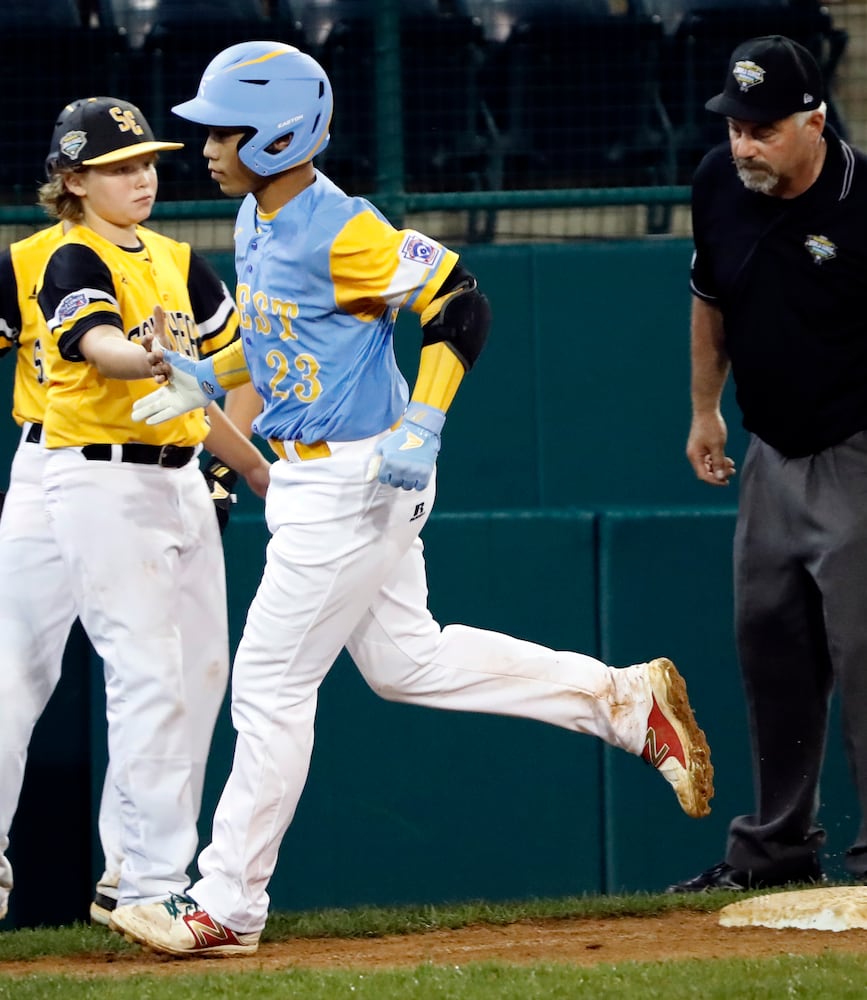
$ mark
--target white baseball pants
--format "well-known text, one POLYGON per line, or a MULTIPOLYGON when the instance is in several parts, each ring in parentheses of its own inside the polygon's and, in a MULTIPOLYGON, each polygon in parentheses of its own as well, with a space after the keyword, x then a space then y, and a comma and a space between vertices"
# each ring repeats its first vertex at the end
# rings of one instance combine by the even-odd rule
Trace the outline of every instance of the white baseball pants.
POLYGON ((505 635, 454 624, 442 630, 427 610, 427 591, 420 533, 436 494, 433 480, 426 490, 409 492, 364 481, 366 465, 377 438, 364 441, 331 445, 332 457, 306 462, 281 460, 273 465, 265 512, 271 532, 263 578, 250 608, 233 669, 232 714, 237 736, 233 767, 215 814, 212 842, 199 857, 200 880, 189 890, 194 899, 217 919, 238 932, 259 931, 265 924, 269 901, 267 886, 275 867, 280 843, 293 817, 306 779, 311 755, 318 688, 344 645, 371 687, 384 698, 434 707, 527 717, 592 735, 635 754, 641 753, 652 699, 642 669, 632 667, 616 670, 591 657, 571 652, 559 652, 505 635))
MULTIPOLYGON (((9 486, 0 521, 0 647, 3 651, 3 669, 0 673, 0 911, 6 905, 13 882, 13 873, 6 855, 10 828, 19 803, 31 735, 60 678, 63 653, 77 612, 57 545, 45 515, 42 478, 47 453, 38 442, 26 440, 32 424, 26 423, 11 467, 9 486)), ((100 805, 99 829, 106 871, 115 874, 120 872, 119 806, 111 781, 106 780, 100 805)))
POLYGON ((78 614, 90 640, 105 664, 109 757, 120 810, 122 864, 118 904, 149 903, 185 890, 189 883, 187 872, 197 846, 197 821, 210 742, 228 677, 228 634, 224 569, 217 522, 205 481, 195 459, 179 470, 114 461, 87 461, 77 447, 50 451, 44 474, 45 508, 64 564, 78 614))

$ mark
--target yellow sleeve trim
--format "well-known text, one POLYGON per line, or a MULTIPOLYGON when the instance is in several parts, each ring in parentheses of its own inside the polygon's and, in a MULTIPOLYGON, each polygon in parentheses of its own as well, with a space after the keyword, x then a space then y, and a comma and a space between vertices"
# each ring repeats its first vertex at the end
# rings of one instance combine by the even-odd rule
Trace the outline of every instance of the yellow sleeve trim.
POLYGON ((457 263, 459 256, 456 252, 446 249, 442 260, 436 270, 435 274, 422 290, 412 306, 412 311, 418 314, 422 314, 437 294, 440 288, 457 263))
POLYGON ((211 356, 214 364, 214 372, 221 387, 227 390, 233 389, 250 381, 251 377, 245 361, 242 341, 238 339, 211 356))
POLYGON ((421 351, 417 381, 412 396, 412 401, 425 404, 446 412, 451 404, 465 373, 464 366, 445 341, 423 347, 421 351))

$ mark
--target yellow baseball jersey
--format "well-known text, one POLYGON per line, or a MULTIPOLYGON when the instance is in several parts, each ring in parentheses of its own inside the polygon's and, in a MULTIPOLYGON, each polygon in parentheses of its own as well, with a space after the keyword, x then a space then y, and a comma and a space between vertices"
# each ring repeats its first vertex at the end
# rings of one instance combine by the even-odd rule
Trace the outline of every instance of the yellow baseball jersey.
POLYGON ((154 328, 154 309, 159 303, 165 311, 167 332, 175 350, 196 359, 228 345, 238 334, 238 320, 233 298, 209 265, 186 244, 172 240, 144 227, 137 227, 140 245, 137 249, 120 248, 84 225, 71 228, 47 263, 37 299, 50 336, 46 360, 49 380, 45 418, 44 444, 50 448, 98 443, 121 444, 135 441, 150 444, 197 445, 208 435, 208 424, 202 408, 153 427, 131 420, 132 403, 156 388, 151 379, 125 380, 105 378, 80 353, 80 340, 87 331, 99 325, 115 325, 129 341, 138 342, 154 328))
POLYGON ((12 416, 19 425, 25 422, 42 423, 46 404, 47 382, 45 351, 47 328, 37 301, 37 293, 47 260, 63 240, 63 224, 59 223, 12 244, 0 257, 0 354, 5 354, 13 347, 17 347, 14 383, 12 416))

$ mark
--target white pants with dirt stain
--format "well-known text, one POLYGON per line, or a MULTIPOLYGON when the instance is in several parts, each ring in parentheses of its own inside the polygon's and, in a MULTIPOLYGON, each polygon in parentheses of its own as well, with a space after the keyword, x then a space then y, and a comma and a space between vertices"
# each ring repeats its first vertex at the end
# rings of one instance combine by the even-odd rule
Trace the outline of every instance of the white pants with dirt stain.
MULTIPOLYGON (((10 829, 19 803, 30 741, 35 727, 60 679, 64 651, 77 612, 61 555, 45 515, 42 482, 47 453, 38 441, 26 440, 32 424, 25 423, 11 467, 9 485, 0 520, 0 647, 3 665, 0 671, 0 912, 5 909, 13 883, 13 871, 7 856, 10 829)), ((109 779, 100 805, 100 835, 107 871, 116 874, 120 871, 119 806, 109 779)), ((80 858, 76 864, 88 864, 90 859, 80 858)), ((50 867, 55 861, 46 857, 45 866, 50 867)), ((50 797, 51 789, 43 790, 50 797)))
POLYGON ((197 821, 211 736, 226 689, 229 653, 224 566, 216 514, 196 459, 179 469, 123 462, 118 447, 113 445, 113 461, 88 461, 78 447, 51 450, 44 472, 45 507, 82 625, 105 666, 109 753, 114 790, 120 805, 121 873, 118 905, 153 902, 186 889, 197 842, 197 821))
POLYGON ((427 590, 420 532, 434 503, 434 479, 424 491, 405 491, 365 480, 366 465, 377 438, 331 445, 332 457, 305 462, 283 460, 274 464, 265 509, 271 535, 263 578, 251 606, 233 667, 232 716, 237 735, 234 764, 215 814, 212 841, 199 858, 201 877, 189 894, 216 919, 238 932, 256 932, 264 926, 269 902, 267 890, 282 839, 293 818, 307 775, 311 756, 318 689, 344 645, 370 687, 384 698, 418 705, 531 718, 593 736, 638 755, 642 749, 652 699, 642 666, 613 669, 587 655, 556 651, 505 635, 455 624, 441 629, 427 609, 427 590))

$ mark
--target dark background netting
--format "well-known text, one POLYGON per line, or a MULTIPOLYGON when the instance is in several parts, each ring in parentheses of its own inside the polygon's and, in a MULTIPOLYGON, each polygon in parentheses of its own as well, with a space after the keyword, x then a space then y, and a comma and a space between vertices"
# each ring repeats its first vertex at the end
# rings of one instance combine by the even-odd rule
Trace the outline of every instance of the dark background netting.
POLYGON ((200 157, 204 131, 171 115, 170 106, 193 95, 209 58, 227 45, 260 37, 285 41, 313 54, 330 73, 336 96, 331 145, 317 163, 347 190, 372 195, 388 189, 410 193, 545 190, 686 185, 702 152, 725 136, 720 118, 704 111, 704 101, 720 89, 731 48, 749 36, 778 32, 797 38, 817 56, 829 87, 831 124, 856 143, 863 128, 863 79, 859 76, 867 10, 864 2, 821 4, 813 0, 358 0, 32 0, 2 0, 0 22, 7 140, 0 163, 0 205, 32 205, 54 117, 67 100, 96 93, 119 95, 140 105, 159 137, 182 139, 188 148, 161 160, 161 201, 219 198, 200 157))

